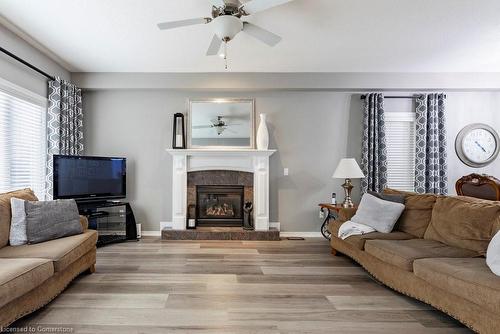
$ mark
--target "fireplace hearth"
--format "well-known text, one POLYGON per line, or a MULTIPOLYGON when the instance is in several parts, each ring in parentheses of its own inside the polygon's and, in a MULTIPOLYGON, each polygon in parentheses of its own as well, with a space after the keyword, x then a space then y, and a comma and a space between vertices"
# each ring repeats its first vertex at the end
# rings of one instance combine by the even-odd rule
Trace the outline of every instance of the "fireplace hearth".
POLYGON ((196 217, 198 226, 217 226, 221 227, 238 226, 243 226, 244 187, 239 185, 198 185, 196 188, 196 217))

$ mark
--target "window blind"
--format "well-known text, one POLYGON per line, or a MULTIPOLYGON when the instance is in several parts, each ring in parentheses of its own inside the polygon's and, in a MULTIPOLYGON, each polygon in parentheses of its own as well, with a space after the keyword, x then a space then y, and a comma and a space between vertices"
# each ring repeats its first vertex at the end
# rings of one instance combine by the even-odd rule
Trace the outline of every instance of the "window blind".
POLYGON ((415 167, 415 113, 411 112, 385 112, 387 152, 387 167, 388 187, 405 191, 414 191, 415 167))
POLYGON ((45 105, 21 98, 7 91, 0 89, 0 192, 4 192, 24 188, 31 188, 35 193, 39 199, 44 199, 45 189, 45 159, 46 155, 45 124, 45 105))

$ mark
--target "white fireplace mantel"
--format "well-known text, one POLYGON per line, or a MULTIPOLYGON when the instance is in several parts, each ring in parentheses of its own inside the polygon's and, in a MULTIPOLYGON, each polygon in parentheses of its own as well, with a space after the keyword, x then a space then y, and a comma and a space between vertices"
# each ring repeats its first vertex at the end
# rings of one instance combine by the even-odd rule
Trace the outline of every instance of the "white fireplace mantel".
POLYGON ((254 191, 254 221, 256 230, 269 230, 269 158, 276 150, 232 149, 167 149, 166 151, 173 156, 172 163, 172 228, 176 230, 182 230, 186 228, 187 201, 187 173, 191 171, 214 170, 230 170, 250 172, 254 173, 254 179, 253 183, 254 191))

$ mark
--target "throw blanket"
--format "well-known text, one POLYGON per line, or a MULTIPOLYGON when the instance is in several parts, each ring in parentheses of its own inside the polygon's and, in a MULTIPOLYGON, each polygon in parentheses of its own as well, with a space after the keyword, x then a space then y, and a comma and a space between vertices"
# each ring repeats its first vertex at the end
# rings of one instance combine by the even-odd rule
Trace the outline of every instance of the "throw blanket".
POLYGON ((357 223, 350 221, 345 221, 340 227, 338 233, 338 237, 342 239, 345 239, 353 235, 362 235, 368 233, 374 232, 377 231, 373 228, 369 226, 363 224, 357 223))

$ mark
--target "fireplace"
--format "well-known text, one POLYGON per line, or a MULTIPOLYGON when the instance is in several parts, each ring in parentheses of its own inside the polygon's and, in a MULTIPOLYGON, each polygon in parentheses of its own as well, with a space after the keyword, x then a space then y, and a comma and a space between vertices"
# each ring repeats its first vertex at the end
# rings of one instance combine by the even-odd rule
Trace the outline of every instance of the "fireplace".
POLYGON ((244 186, 236 185, 196 185, 196 217, 198 226, 243 226, 243 220, 244 186))
POLYGON ((253 206, 252 214, 255 230, 260 231, 269 231, 269 158, 276 150, 229 149, 184 149, 168 149, 167 151, 172 157, 172 181, 171 185, 172 213, 172 223, 166 222, 160 225, 160 229, 169 228, 176 230, 186 230, 188 219, 196 219, 196 192, 196 185, 237 185, 244 186, 244 202, 252 202, 253 206))

